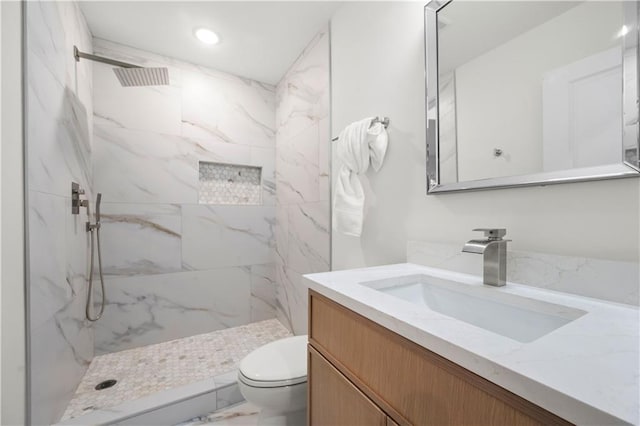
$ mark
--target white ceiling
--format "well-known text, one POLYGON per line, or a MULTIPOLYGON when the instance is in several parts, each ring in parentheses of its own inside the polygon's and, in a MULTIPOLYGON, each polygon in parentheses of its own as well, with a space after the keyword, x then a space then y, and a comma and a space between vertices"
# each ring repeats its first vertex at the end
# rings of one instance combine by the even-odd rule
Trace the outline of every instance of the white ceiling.
POLYGON ((233 1, 202 1, 198 2, 178 1, 82 1, 80 4, 93 36, 163 55, 168 56, 267 83, 276 84, 315 34, 327 23, 341 2, 309 1, 289 1, 281 2, 261 1, 255 2, 233 1), (193 30, 199 27, 206 27, 215 31, 222 40, 216 46, 205 46, 194 37, 193 30))

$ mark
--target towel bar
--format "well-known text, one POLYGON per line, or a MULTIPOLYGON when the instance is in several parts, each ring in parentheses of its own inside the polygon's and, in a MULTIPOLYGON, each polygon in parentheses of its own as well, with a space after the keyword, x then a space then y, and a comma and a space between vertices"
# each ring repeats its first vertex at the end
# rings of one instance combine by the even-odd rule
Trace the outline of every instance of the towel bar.
MULTIPOLYGON (((378 117, 376 117, 372 120, 371 125, 372 125, 376 123, 382 123, 385 128, 387 128, 389 124, 389 120, 390 121, 388 117, 384 117, 381 119, 378 117)), ((332 138, 332 141, 336 141, 340 138, 339 137, 336 137, 332 138)))

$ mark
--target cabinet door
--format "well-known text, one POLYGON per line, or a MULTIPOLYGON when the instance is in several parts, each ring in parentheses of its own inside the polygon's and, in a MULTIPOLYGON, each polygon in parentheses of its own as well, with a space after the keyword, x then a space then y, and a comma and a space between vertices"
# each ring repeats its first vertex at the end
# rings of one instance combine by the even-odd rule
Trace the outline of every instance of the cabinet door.
POLYGON ((403 424, 402 418, 412 425, 498 425, 521 426, 568 425, 566 421, 536 405, 375 323, 318 294, 311 291, 310 306, 310 343, 343 374, 360 389, 379 407, 403 424))
POLYGON ((309 402, 308 413, 310 426, 387 426, 387 415, 381 410, 317 352, 309 345, 308 359, 309 373, 309 402))
POLYGON ((386 422, 386 426, 399 426, 391 417, 387 417, 386 422))

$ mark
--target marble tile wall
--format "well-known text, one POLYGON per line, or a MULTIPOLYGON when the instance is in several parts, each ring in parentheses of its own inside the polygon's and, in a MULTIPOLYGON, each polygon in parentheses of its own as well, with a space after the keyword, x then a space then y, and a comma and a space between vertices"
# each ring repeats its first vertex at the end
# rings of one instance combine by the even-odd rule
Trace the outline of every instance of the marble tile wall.
POLYGON ((319 32, 287 72, 276 88, 276 227, 275 231, 276 251, 277 316, 295 334, 307 334, 307 290, 301 275, 308 273, 328 271, 330 267, 329 182, 330 139, 329 132, 329 44, 328 28, 319 32))
POLYGON ((93 171, 96 191, 103 193, 102 252, 108 297, 104 316, 96 325, 96 353, 107 353, 165 341, 275 317, 275 216, 276 212, 275 141, 276 87, 94 38, 94 53, 137 64, 168 67, 171 85, 167 86, 122 88, 108 66, 94 66, 94 140, 93 171), (224 163, 261 167, 261 202, 257 205, 199 204, 199 162, 224 163))
MULTIPOLYGON (((640 267, 638 262, 615 261, 581 257, 562 256, 549 254, 507 250, 507 281, 568 293, 626 304, 640 305, 639 285, 640 277, 640 267)), ((409 240, 407 244, 407 262, 476 275, 482 275, 482 256, 461 252, 462 243, 458 245, 409 240)))
POLYGON ((76 216, 71 214, 70 190, 72 181, 78 182, 85 190, 89 199, 94 197, 91 166, 93 109, 92 100, 92 63, 85 61, 77 63, 72 54, 74 44, 84 51, 92 51, 92 38, 78 4, 69 2, 31 1, 26 3, 27 147, 29 282, 31 413, 33 425, 55 423, 60 417, 92 359, 94 350, 94 331, 85 317, 84 308, 87 295, 88 257, 89 240, 84 228, 87 218, 85 210, 76 216))

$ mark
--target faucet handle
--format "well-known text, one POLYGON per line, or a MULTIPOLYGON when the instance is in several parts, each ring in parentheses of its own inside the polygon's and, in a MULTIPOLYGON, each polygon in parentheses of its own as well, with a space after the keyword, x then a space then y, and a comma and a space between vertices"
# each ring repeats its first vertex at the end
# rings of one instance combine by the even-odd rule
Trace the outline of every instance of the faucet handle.
POLYGON ((475 228, 477 229, 473 229, 473 231, 482 231, 489 240, 502 240, 502 239, 506 234, 506 229, 504 228, 475 228))

